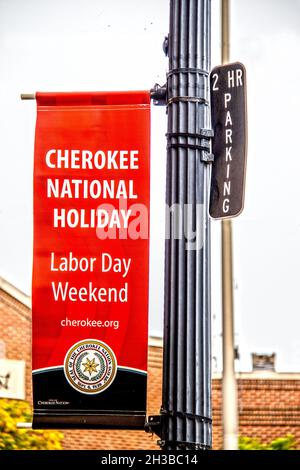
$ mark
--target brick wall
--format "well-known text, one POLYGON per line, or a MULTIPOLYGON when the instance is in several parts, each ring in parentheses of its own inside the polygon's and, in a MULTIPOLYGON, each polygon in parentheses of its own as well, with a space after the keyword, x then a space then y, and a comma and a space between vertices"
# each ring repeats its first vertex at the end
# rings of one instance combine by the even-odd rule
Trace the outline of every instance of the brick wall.
MULTIPOLYGON (((251 374, 243 374, 237 379, 238 391, 239 425, 239 434, 241 435, 260 439, 263 442, 269 442, 278 437, 282 437, 289 433, 294 435, 300 448, 300 374, 274 374, 270 373, 261 378, 257 375, 251 374), (298 376, 297 380, 292 376, 298 376)), ((222 418, 221 414, 222 396, 222 388, 221 379, 213 380, 213 420, 214 426, 213 430, 214 448, 221 448, 222 442, 222 418)))
MULTIPOLYGON (((266 442, 289 433, 293 434, 296 438, 300 449, 300 374, 271 374, 263 378, 250 374, 241 374, 238 379, 239 413, 239 431, 240 435, 256 437, 266 442)), ((8 359, 22 359, 26 361, 26 399, 31 402, 31 321, 30 308, 26 306, 4 290, 0 289, 0 339, 6 343, 6 355, 8 359)), ((64 430, 64 449, 157 449, 157 438, 140 431, 124 431, 64 430)), ((149 346, 148 414, 158 414, 161 403, 161 375, 162 353, 161 346, 149 346)), ((221 379, 216 377, 213 381, 213 447, 217 449, 221 448, 222 442, 221 409, 221 379)))

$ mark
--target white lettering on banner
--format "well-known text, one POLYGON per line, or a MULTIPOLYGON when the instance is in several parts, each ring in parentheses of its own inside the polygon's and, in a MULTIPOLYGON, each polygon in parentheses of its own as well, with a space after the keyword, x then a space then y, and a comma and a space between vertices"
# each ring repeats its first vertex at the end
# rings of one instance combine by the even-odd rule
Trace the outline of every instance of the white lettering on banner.
MULTIPOLYGON (((95 152, 88 150, 64 149, 49 149, 45 155, 45 161, 47 166, 52 169, 91 170, 139 170, 139 150, 99 150, 95 152)), ((47 178, 47 198, 64 199, 86 199, 103 200, 110 199, 119 201, 138 198, 133 179, 101 179, 59 178, 47 178)), ((127 229, 132 210, 117 210, 107 211, 98 207, 90 210, 74 208, 69 209, 53 208, 53 228, 79 228, 114 229, 127 229)))
POLYGON ((62 209, 54 208, 54 228, 96 228, 116 228, 120 229, 123 228, 127 230, 130 216, 132 212, 131 209, 126 210, 120 209, 122 210, 113 209, 110 213, 104 209, 90 209, 89 211, 84 209, 76 210, 78 209, 62 209))
POLYGON ((55 252, 51 252, 50 263, 50 270, 55 272, 56 271, 68 272, 67 271, 73 272, 80 271, 84 272, 88 271, 93 272, 95 263, 97 258, 93 257, 88 258, 84 257, 78 258, 74 256, 72 252, 69 253, 68 257, 56 256, 55 252))
POLYGON ((105 151, 99 150, 94 153, 88 150, 50 149, 46 154, 46 163, 49 168, 80 169, 86 170, 91 169, 96 169, 100 170, 105 168, 109 170, 135 170, 139 168, 138 161, 139 150, 111 150, 105 151))
POLYGON ((69 282, 57 282, 52 281, 51 285, 52 285, 53 296, 55 301, 64 301, 79 302, 77 301, 86 302, 109 302, 107 303, 116 302, 122 302, 120 303, 128 302, 128 283, 126 282, 122 288, 108 287, 94 287, 93 282, 88 283, 87 287, 74 287, 69 285, 69 282))
MULTIPOLYGON (((95 272, 95 264, 97 264, 97 257, 75 257, 72 252, 69 252, 67 256, 58 256, 55 252, 51 252, 50 259, 50 270, 53 272, 75 272, 79 271, 84 272, 95 272)), ((121 274, 124 279, 127 276, 131 265, 132 259, 123 257, 123 258, 114 257, 105 252, 99 258, 102 273, 106 273, 111 271, 121 274)))
POLYGON ((104 199, 112 198, 110 199, 137 199, 137 195, 134 190, 134 181, 130 180, 126 181, 122 180, 117 181, 113 180, 93 180, 91 181, 83 179, 63 179, 63 180, 56 178, 55 179, 47 178, 47 198, 72 198, 79 199, 77 198, 89 199, 87 198, 97 199, 101 197, 104 199))
MULTIPOLYGON (((97 238, 102 238, 103 231, 106 239, 107 233, 114 232, 113 239, 117 238, 116 230, 120 231, 119 238, 126 238, 129 224, 136 223, 140 228, 135 230, 143 236, 142 230, 149 213, 144 214, 138 204, 132 204, 130 209, 127 208, 127 199, 138 199, 138 195, 135 189, 135 180, 127 177, 126 170, 139 170, 139 150, 99 150, 95 152, 88 150, 66 149, 49 149, 45 155, 45 163, 50 170, 62 169, 75 170, 73 179, 68 177, 71 171, 66 172, 68 178, 60 178, 56 170, 53 177, 48 177, 46 181, 46 193, 48 199, 86 199, 99 200, 94 208, 79 208, 74 206, 70 208, 53 207, 53 228, 60 229, 96 229, 97 238), (104 178, 108 176, 106 170, 119 171, 113 179, 101 179, 102 171, 97 175, 95 170, 105 170, 104 178), (118 209, 115 204, 98 203, 102 200, 118 200, 118 209), (86 177, 81 179, 79 174, 76 170, 87 170, 86 177), (139 217, 139 213, 143 213, 142 222, 139 217), (97 177, 90 180, 91 173, 97 177), (124 169, 124 173, 119 172, 124 169)), ((99 253, 99 257, 76 256, 72 251, 62 256, 52 251, 50 255, 50 270, 55 276, 63 272, 95 272, 97 269, 105 275, 111 272, 120 274, 123 279, 127 277, 131 267, 132 259, 113 257, 109 252, 99 253)), ((51 282, 53 298, 57 302, 61 301, 80 302, 128 302, 128 283, 117 287, 95 287, 91 281, 84 286, 74 286, 56 279, 51 282)), ((135 234, 132 238, 140 238, 135 234)), ((127 176, 132 178, 132 173, 127 176)))
POLYGON ((126 260, 126 258, 114 258, 108 253, 103 253, 102 256, 102 272, 108 272, 112 270, 115 272, 123 273, 122 276, 124 278, 126 277, 129 271, 132 259, 130 258, 126 260))
POLYGON ((88 327, 107 328, 111 328, 115 329, 115 330, 119 328, 120 324, 119 320, 91 320, 87 317, 83 319, 70 319, 66 317, 59 323, 63 327, 88 327))

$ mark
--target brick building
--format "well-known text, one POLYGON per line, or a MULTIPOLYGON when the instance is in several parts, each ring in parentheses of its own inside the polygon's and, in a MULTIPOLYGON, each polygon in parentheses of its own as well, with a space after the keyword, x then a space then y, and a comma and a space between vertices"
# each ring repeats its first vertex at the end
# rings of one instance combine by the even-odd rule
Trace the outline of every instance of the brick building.
MULTIPOLYGON (((239 435, 258 438, 266 442, 289 433, 294 435, 300 449, 300 374, 277 373, 270 371, 260 371, 253 373, 244 373, 238 374, 239 420, 239 435)), ((26 361, 26 400, 31 401, 31 322, 30 299, 12 285, 0 278, 0 340, 5 345, 6 357, 10 359, 21 359, 26 361)), ((157 438, 140 431, 106 431, 84 430, 64 430, 64 449, 157 449, 157 438)), ((148 414, 158 414, 161 403, 161 389, 162 347, 161 340, 150 338, 149 347, 149 373, 148 414)), ((215 449, 221 448, 222 439, 221 412, 221 376, 214 376, 213 381, 213 445, 215 449)))

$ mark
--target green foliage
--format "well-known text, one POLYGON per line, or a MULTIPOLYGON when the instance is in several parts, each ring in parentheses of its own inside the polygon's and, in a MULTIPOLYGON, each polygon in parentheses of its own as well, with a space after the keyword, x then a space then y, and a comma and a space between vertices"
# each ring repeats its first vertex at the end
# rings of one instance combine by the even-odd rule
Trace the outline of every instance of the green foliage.
POLYGON ((264 449, 264 445, 257 439, 243 436, 240 436, 239 439, 239 450, 262 450, 264 449))
POLYGON ((63 434, 59 432, 50 430, 17 429, 17 422, 30 422, 32 419, 31 409, 29 404, 23 401, 0 399, 0 450, 58 450, 62 449, 62 444, 63 434))
POLYGON ((239 437, 239 449, 242 450, 295 450, 297 447, 295 437, 289 434, 283 437, 277 438, 269 443, 263 444, 260 440, 256 438, 252 438, 243 436, 239 437))
POLYGON ((270 444, 270 450, 295 450, 297 447, 296 441, 294 436, 289 434, 284 437, 273 440, 270 444))

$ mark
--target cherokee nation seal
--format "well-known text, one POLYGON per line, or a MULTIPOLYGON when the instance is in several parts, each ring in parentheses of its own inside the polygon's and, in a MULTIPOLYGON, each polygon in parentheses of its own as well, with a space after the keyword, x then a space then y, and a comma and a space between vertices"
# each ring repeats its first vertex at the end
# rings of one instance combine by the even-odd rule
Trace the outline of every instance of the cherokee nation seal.
POLYGON ((94 339, 85 339, 73 345, 68 351, 65 357, 64 364, 64 371, 66 379, 72 387, 81 393, 88 394, 97 394, 102 392, 111 385, 115 378, 117 370, 117 363, 115 355, 111 348, 104 342, 94 339))

